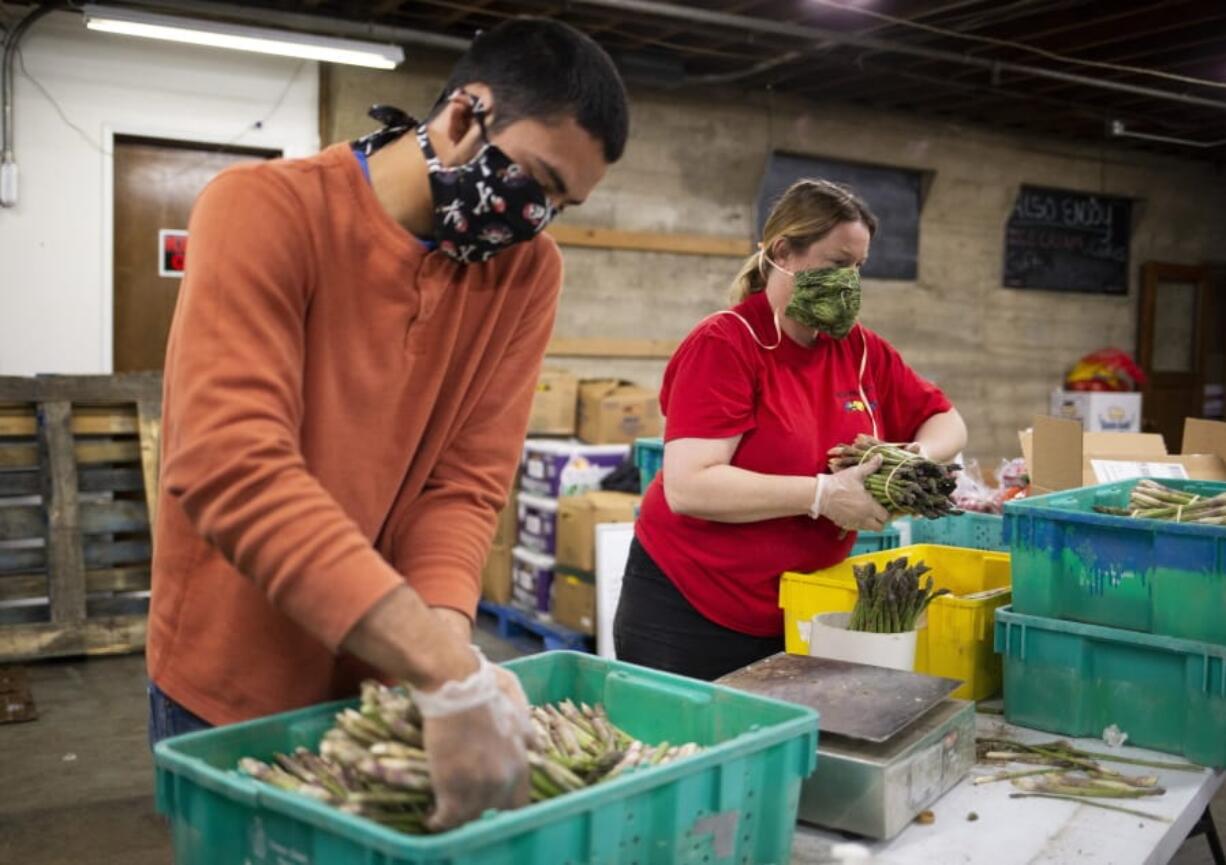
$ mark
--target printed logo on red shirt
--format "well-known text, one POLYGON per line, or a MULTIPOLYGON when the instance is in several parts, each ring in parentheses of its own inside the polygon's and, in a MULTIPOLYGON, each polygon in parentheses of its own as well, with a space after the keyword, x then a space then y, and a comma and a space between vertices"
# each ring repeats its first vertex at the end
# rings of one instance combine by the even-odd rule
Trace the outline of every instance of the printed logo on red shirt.
MULTIPOLYGON (((864 400, 862 399, 859 391, 844 391, 836 393, 836 398, 842 402, 843 410, 848 413, 852 413, 859 412, 863 413, 867 411, 864 400)), ((876 400, 868 400, 868 408, 875 413, 878 409, 878 404, 876 400)))

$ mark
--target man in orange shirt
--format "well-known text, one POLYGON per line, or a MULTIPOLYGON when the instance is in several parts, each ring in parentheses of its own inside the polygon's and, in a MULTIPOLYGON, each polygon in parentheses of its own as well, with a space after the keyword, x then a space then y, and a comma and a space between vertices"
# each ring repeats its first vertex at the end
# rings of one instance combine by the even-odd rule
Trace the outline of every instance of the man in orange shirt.
POLYGON ((562 276, 558 247, 541 231, 560 208, 582 203, 624 149, 628 127, 625 89, 608 56, 593 41, 562 23, 518 18, 480 35, 457 64, 428 120, 420 124, 395 109, 375 109, 385 128, 356 142, 336 145, 309 159, 254 164, 225 171, 201 194, 190 220, 191 254, 168 343, 163 410, 162 503, 157 514, 148 646, 151 740, 354 694, 362 677, 377 675, 408 682, 422 711, 439 829, 527 800, 527 703, 513 674, 491 666, 469 644, 484 559, 519 458, 538 370, 552 329, 562 276))

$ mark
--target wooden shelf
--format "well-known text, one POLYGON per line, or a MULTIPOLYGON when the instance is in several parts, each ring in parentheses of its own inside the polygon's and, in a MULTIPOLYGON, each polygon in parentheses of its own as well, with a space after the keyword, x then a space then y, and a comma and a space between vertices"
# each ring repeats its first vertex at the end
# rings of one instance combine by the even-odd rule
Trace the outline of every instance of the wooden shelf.
POLYGON ((753 250, 753 243, 747 238, 727 236, 685 234, 658 232, 643 232, 555 224, 546 229, 559 245, 595 248, 692 255, 733 257, 742 258, 748 256, 753 250))

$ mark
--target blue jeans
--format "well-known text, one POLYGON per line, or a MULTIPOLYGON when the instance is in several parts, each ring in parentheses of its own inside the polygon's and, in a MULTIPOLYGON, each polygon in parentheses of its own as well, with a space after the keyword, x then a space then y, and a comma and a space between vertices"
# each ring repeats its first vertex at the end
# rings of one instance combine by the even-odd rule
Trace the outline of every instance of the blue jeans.
POLYGON ((148 735, 151 749, 161 740, 177 735, 211 728, 213 725, 193 714, 171 699, 152 682, 148 682, 149 710, 148 735))

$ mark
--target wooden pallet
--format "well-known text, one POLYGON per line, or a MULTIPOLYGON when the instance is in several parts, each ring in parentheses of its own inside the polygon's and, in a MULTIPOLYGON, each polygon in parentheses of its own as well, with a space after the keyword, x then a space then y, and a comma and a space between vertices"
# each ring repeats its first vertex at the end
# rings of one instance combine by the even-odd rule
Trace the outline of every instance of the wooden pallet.
POLYGON ((116 612, 115 598, 150 589, 151 524, 156 508, 162 377, 153 373, 114 376, 41 376, 33 378, 0 377, 0 602, 46 600, 47 620, 0 623, 0 661, 71 655, 121 653, 144 648, 145 612, 116 612))
POLYGON ((483 599, 479 603, 479 611, 495 617, 497 627, 497 635, 503 639, 510 639, 525 633, 541 638, 545 650, 564 650, 584 652, 590 652, 592 648, 591 638, 585 635, 552 622, 546 622, 532 614, 514 607, 505 606, 483 599))

